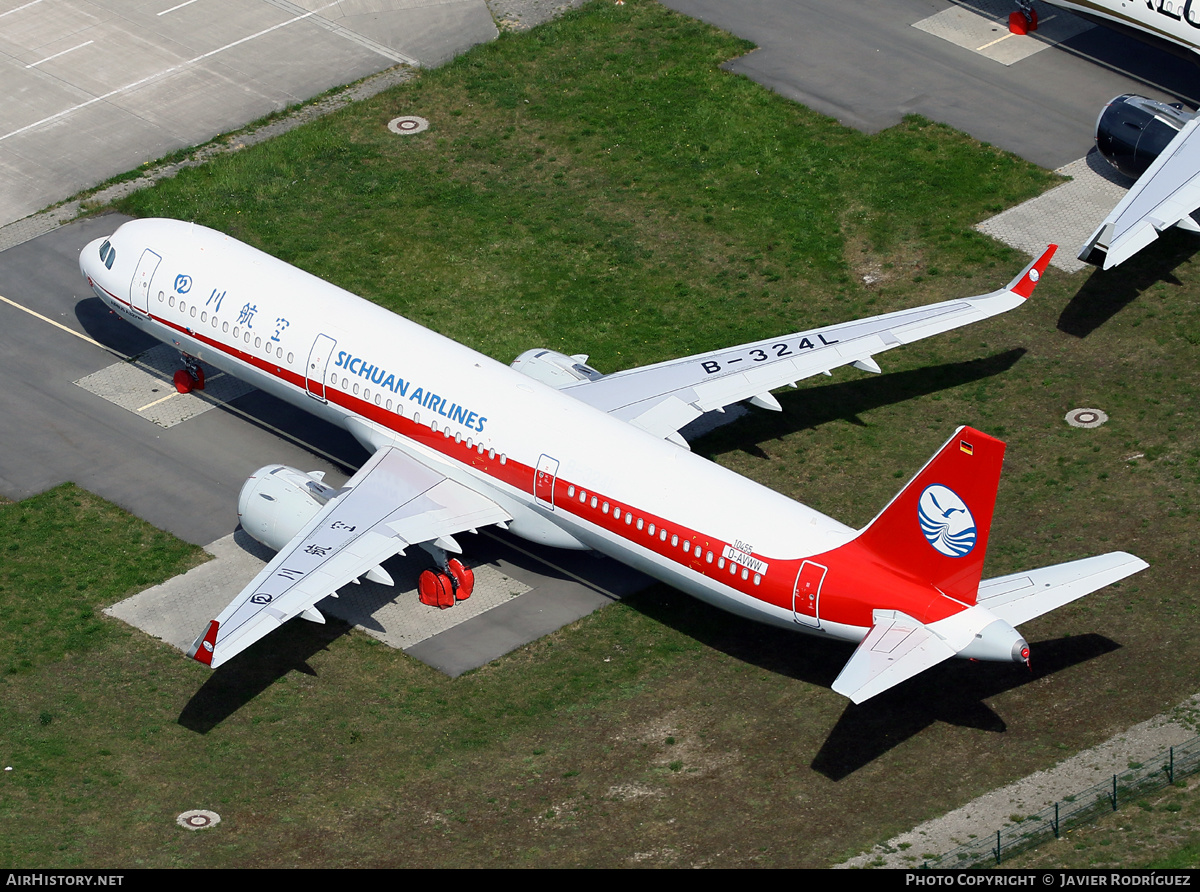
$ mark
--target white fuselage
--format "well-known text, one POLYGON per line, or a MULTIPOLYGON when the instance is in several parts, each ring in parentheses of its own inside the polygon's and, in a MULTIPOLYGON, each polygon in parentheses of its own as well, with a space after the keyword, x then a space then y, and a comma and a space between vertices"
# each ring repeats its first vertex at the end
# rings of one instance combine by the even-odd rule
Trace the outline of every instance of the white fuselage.
POLYGON ((126 222, 109 240, 116 260, 108 265, 99 256, 101 239, 83 251, 81 267, 98 297, 132 324, 196 358, 351 431, 369 449, 392 444, 449 477, 488 495, 512 515, 512 532, 553 546, 595 549, 727 610, 765 622, 859 641, 871 623, 861 610, 841 615, 834 604, 806 623, 793 614, 793 592, 803 558, 830 551, 852 539, 856 531, 810 508, 602 412, 487 357, 229 237, 193 224, 164 220, 126 222))
POLYGON ((1132 30, 1195 52, 1200 46, 1200 0, 1045 0, 1051 5, 1063 8, 1088 18, 1126 30, 1132 30))

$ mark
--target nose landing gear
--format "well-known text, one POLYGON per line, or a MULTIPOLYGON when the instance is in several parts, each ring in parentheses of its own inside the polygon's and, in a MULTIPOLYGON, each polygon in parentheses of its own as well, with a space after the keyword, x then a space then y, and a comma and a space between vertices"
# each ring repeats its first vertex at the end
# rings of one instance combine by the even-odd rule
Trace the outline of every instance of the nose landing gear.
POLYGON ((1008 23, 1010 32, 1017 35, 1025 35, 1038 29, 1038 14, 1032 4, 1032 0, 1017 0, 1020 10, 1010 13, 1008 23))
POLYGON ((205 374, 203 368, 194 357, 181 353, 181 358, 184 368, 176 371, 173 377, 174 386, 179 393, 186 394, 194 390, 205 390, 205 374))

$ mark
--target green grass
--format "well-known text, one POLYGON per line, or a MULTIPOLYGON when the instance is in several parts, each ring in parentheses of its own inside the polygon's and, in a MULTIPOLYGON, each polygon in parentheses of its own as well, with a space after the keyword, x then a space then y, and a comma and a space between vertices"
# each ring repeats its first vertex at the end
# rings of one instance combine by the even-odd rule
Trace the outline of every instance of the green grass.
MULTIPOLYGON (((851 524, 864 524, 960 423, 974 424, 1010 443, 987 567, 989 575, 1125 548, 1148 559, 1151 570, 1025 626, 1035 670, 951 661, 857 708, 828 690, 849 649, 739 621, 658 586, 453 682, 361 636, 294 623, 262 642, 240 669, 211 675, 170 649, 98 615, 89 585, 87 610, 46 601, 30 614, 68 617, 50 650, 7 657, 0 717, 14 770, 0 782, 0 866, 826 865, 1123 730, 1193 694, 1200 649, 1194 564, 1200 457, 1195 346, 1200 337, 1200 278, 1187 237, 1170 234, 1114 274, 1047 275, 1030 304, 996 320, 886 354, 882 377, 846 371, 781 395, 783 414, 756 413, 694 445, 698 452, 851 524), (195 835, 174 827, 174 815, 195 806, 221 812, 221 826, 195 835), (1066 427, 1062 415, 1080 405, 1104 408, 1111 421, 1091 432, 1066 427)), ((718 69, 748 45, 647 2, 593 5, 522 36, 509 35, 381 96, 257 147, 223 157, 122 202, 122 211, 200 220, 506 361, 534 345, 587 353, 606 371, 1000 286, 1027 261, 970 226, 1052 183, 1051 174, 919 118, 868 138, 718 69), (400 139, 384 126, 399 113, 430 118, 429 132, 400 139)), ((72 596, 77 569, 61 572, 39 598, 72 596)), ((46 552, 41 564, 75 568, 46 552)))
POLYGON ((111 643, 111 627, 102 622, 99 611, 127 595, 138 592, 202 559, 202 552, 145 523, 134 521, 121 511, 73 485, 65 485, 18 504, 0 504, 0 541, 4 552, 0 565, 0 602, 3 606, 3 619, 0 623, 0 673, 6 677, 20 675, 68 659, 81 658, 111 643))

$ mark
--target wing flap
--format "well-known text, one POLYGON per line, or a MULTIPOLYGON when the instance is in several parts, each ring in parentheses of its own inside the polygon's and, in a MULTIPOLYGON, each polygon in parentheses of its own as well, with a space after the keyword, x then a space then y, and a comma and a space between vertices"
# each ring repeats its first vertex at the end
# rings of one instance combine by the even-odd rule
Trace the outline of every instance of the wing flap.
POLYGON ((411 545, 448 537, 458 532, 512 519, 509 514, 489 499, 392 447, 383 447, 347 483, 340 495, 330 500, 222 612, 194 644, 189 654, 214 669, 288 620, 312 609, 314 604, 411 545))

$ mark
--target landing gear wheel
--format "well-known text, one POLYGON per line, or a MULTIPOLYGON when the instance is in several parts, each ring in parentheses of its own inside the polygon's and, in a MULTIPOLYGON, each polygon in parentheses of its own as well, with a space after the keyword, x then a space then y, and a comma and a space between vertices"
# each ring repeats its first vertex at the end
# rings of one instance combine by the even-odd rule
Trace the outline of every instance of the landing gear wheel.
POLYGON ((205 390, 205 373, 201 366, 197 365, 193 368, 188 369, 194 382, 193 389, 200 390, 205 390))
POLYGON ((193 388, 194 380, 187 370, 182 369, 175 372, 173 378, 173 382, 176 389, 180 394, 189 394, 193 388))
POLYGON ((447 574, 443 573, 437 573, 436 576, 439 586, 438 605, 439 609, 445 609, 455 605, 454 589, 453 582, 447 574))
POLYGON ((453 590, 453 584, 448 576, 443 573, 436 573, 431 570, 425 570, 420 575, 418 585, 419 599, 421 603, 443 609, 452 606, 455 602, 453 590))
POLYGON ((456 558, 448 560, 447 572, 455 582, 454 595, 457 601, 466 600, 472 594, 475 579, 473 571, 456 558))

